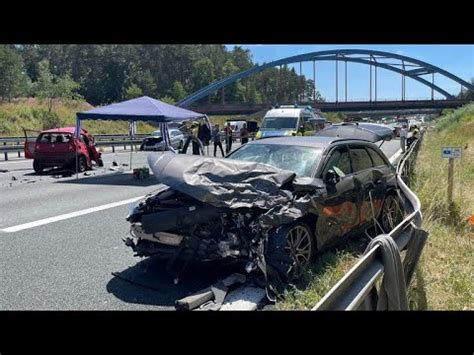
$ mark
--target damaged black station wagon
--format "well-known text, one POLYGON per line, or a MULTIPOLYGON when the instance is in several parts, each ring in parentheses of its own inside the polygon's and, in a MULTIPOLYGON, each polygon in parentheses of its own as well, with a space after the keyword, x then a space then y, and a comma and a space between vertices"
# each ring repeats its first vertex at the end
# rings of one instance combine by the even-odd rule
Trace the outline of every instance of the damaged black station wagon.
POLYGON ((386 232, 390 231, 401 217, 395 170, 386 157, 374 142, 389 136, 370 135, 365 140, 343 137, 354 137, 353 128, 349 126, 337 132, 338 127, 319 131, 318 136, 269 138, 251 142, 241 147, 223 159, 169 153, 154 153, 149 155, 148 163, 161 184, 158 190, 134 205, 127 219, 131 224, 131 238, 126 238, 125 243, 133 249, 137 256, 155 256, 168 259, 170 264, 177 260, 196 260, 203 261, 232 260, 242 262, 248 273, 260 269, 268 284, 289 280, 310 263, 315 253, 354 234, 359 234, 375 223, 386 232))

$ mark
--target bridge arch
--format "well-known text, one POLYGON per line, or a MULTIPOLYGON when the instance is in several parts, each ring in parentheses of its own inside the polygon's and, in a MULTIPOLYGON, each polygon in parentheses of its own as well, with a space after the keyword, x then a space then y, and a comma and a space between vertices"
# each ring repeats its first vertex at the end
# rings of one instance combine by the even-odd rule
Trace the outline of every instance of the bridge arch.
POLYGON ((474 90, 474 85, 471 84, 447 71, 426 62, 398 54, 383 51, 360 49, 337 49, 335 50, 318 51, 289 57, 255 66, 249 69, 212 83, 205 87, 193 93, 179 102, 178 105, 183 107, 188 106, 196 101, 221 88, 231 84, 239 80, 258 73, 270 68, 293 63, 313 61, 344 61, 364 64, 382 68, 402 75, 408 77, 421 83, 449 99, 454 97, 445 90, 437 85, 420 76, 430 74, 439 74, 456 82, 468 90, 474 90), (390 60, 400 60, 400 63, 387 63, 383 61, 390 60))

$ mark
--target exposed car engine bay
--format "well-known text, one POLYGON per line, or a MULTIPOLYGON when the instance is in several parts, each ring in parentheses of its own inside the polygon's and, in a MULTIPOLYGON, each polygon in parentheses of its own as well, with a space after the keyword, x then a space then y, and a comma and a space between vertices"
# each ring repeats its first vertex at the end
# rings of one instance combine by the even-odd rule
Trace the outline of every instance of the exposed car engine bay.
POLYGON ((130 233, 133 238, 125 238, 125 244, 134 250, 136 256, 155 256, 168 260, 170 265, 177 260, 221 261, 242 262, 248 274, 258 269, 263 273, 266 283, 275 295, 277 286, 285 282, 292 267, 289 260, 278 256, 279 250, 271 255, 267 253, 268 243, 283 225, 288 224, 309 213, 308 201, 312 199, 307 191, 299 191, 295 186, 295 174, 253 162, 233 161, 229 159, 214 160, 209 164, 208 158, 179 155, 168 153, 148 162, 156 176, 160 176, 160 181, 164 183, 157 192, 149 195, 135 205, 127 218, 131 225, 130 233))

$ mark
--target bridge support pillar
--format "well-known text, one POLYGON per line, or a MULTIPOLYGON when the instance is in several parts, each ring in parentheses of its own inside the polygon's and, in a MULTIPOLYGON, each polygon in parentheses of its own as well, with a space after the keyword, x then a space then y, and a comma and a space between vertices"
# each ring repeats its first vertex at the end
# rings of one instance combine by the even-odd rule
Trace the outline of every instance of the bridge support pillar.
POLYGON ((335 62, 336 64, 336 73, 335 71, 336 77, 336 99, 335 101, 337 104, 338 100, 338 61, 337 58, 335 62))
POLYGON ((347 91, 348 83, 347 66, 347 61, 345 61, 345 102, 347 102, 347 96, 348 98, 347 91))
POLYGON ((377 67, 376 65, 374 69, 375 73, 375 84, 374 82, 375 86, 375 101, 377 101, 377 67))
MULTIPOLYGON (((431 100, 434 100, 434 89, 435 88, 431 87, 431 100)), ((432 83, 434 86, 434 71, 432 74, 432 83)))
POLYGON ((316 99, 316 89, 315 72, 315 62, 313 59, 313 101, 317 100, 316 99))
MULTIPOLYGON (((369 101, 372 102, 372 64, 370 64, 369 67, 369 101)), ((372 60, 373 59, 370 59, 370 63, 372 60)))

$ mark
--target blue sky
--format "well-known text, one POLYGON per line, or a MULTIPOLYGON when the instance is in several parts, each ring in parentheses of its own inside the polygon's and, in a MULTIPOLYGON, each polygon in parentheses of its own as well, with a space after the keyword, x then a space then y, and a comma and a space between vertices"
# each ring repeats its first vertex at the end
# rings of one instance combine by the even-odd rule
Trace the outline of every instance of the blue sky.
MULTIPOLYGON (((299 54, 323 50, 349 48, 378 50, 396 53, 424 61, 439 67, 469 82, 474 76, 474 45, 328 45, 240 45, 251 51, 254 62, 259 64, 299 54)), ((348 100, 369 99, 369 67, 362 64, 348 63, 348 100)), ((329 101, 335 101, 335 62, 329 61, 327 62, 316 62, 316 81, 317 89, 329 101)), ((401 79, 399 74, 379 68, 377 72, 378 81, 377 86, 377 99, 401 99, 401 79)), ((416 81, 406 78, 406 99, 416 99, 431 98, 431 89, 416 81)), ((460 90, 460 85, 454 81, 435 74, 435 83, 450 93, 457 94, 460 90)), ((339 100, 344 100, 345 96, 344 89, 344 63, 339 63, 339 87, 338 92, 339 100)), ((303 63, 303 72, 309 80, 313 78, 312 62, 303 63)), ((435 98, 443 98, 445 97, 435 92, 435 98)), ((299 64, 295 64, 295 69, 299 74, 299 64)), ((235 45, 226 45, 227 49, 232 49, 235 45)), ((430 75, 424 78, 431 80, 430 75)))

